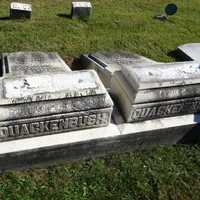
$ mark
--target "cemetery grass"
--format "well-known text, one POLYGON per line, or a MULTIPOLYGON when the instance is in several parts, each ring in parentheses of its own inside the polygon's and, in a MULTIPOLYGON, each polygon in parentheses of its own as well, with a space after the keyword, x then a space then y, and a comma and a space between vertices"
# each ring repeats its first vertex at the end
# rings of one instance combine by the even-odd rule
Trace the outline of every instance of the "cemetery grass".
MULTIPOLYGON (((181 44, 195 42, 199 42, 200 34, 199 18, 200 16, 200 0, 194 0, 186 1, 180 0, 173 0, 178 6, 178 11, 177 15, 172 17, 166 22, 155 20, 151 17, 162 12, 162 7, 169 2, 166 0, 131 0, 93 0, 91 1, 94 8, 92 16, 88 22, 69 19, 70 7, 70 2, 62 0, 53 1, 43 0, 32 0, 33 8, 33 13, 32 20, 8 20, 9 1, 5 0, 0 0, 0 48, 1 52, 25 51, 56 51, 65 59, 73 57, 78 57, 80 54, 104 50, 108 51, 115 50, 125 50, 143 55, 158 61, 172 61, 176 59, 169 56, 171 51, 181 44)), ((97 159, 93 159, 60 165, 47 168, 23 171, 14 171, 3 173, 0 177, 0 199, 18 199, 22 200, 37 199, 102 199, 123 199, 123 200, 134 199, 199 199, 200 177, 200 145, 188 146, 183 146, 179 145, 172 147, 157 147, 151 150, 128 153, 115 154, 97 159)))

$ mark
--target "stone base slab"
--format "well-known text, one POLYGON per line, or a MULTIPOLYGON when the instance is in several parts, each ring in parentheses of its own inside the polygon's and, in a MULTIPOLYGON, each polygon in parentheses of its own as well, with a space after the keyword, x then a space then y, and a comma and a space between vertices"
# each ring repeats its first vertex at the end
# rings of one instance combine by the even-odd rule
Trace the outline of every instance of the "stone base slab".
MULTIPOLYGON (((46 165, 53 165, 65 161, 89 158, 96 156, 103 155, 113 152, 127 151, 131 150, 148 148, 157 145, 170 145, 180 143, 198 142, 200 138, 198 133, 200 129, 199 123, 200 121, 200 115, 184 115, 182 116, 158 119, 135 123, 127 123, 119 122, 122 124, 111 124, 106 127, 82 130, 60 134, 43 136, 39 137, 16 140, 12 141, 2 142, 0 148, 0 171, 11 169, 32 167, 35 166, 40 167, 46 165)), ((115 113, 115 120, 121 117, 115 113)))

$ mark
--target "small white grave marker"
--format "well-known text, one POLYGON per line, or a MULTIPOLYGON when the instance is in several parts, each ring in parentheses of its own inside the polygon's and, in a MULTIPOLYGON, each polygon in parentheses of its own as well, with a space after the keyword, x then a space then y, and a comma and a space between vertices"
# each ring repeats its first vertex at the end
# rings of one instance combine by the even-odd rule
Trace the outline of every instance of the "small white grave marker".
POLYGON ((71 15, 73 19, 77 18, 82 19, 88 19, 91 13, 92 6, 90 2, 72 2, 72 11, 71 15))
POLYGON ((27 4, 15 2, 12 2, 10 6, 10 17, 13 18, 26 18, 30 19, 31 17, 32 10, 32 6, 31 4, 27 4))

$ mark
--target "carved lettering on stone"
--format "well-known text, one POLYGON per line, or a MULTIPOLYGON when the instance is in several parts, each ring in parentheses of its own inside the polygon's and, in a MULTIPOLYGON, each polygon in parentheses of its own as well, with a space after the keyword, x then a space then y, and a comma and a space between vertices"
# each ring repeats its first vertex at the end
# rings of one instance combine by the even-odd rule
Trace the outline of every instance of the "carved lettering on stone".
POLYGON ((37 135, 54 133, 64 131, 75 130, 81 128, 87 128, 95 126, 105 126, 108 124, 110 116, 110 112, 104 112, 106 111, 98 113, 85 115, 83 113, 81 116, 67 117, 63 116, 62 118, 58 119, 48 120, 44 121, 30 122, 31 123, 14 124, 6 126, 0 127, 0 138, 1 140, 5 140, 14 137, 21 137, 28 136, 34 134, 39 134, 37 135))

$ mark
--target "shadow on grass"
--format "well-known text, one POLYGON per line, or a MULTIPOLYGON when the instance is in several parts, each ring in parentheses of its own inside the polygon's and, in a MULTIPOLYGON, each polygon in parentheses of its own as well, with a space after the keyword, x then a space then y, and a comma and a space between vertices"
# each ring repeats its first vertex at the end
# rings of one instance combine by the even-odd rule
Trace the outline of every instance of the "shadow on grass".
POLYGON ((11 20, 10 16, 6 16, 4 17, 0 17, 0 20, 11 20))
POLYGON ((57 16, 59 17, 71 19, 71 14, 58 13, 57 16))
POLYGON ((193 121, 197 123, 192 127, 191 126, 191 130, 187 132, 187 134, 177 143, 182 144, 200 144, 200 114, 194 114, 194 118, 193 121))

